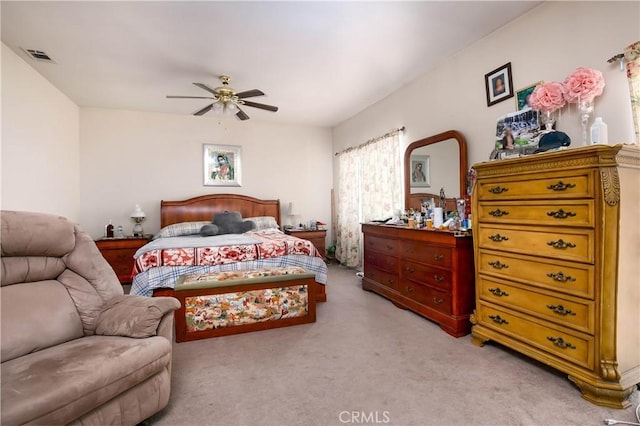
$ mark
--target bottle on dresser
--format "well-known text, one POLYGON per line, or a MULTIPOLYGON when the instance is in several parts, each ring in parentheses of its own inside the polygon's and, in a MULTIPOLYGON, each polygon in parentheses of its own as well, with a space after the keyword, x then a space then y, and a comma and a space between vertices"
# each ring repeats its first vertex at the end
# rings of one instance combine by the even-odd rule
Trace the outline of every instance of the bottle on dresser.
POLYGON ((591 133, 591 144, 608 144, 608 132, 607 125, 602 119, 602 117, 596 117, 594 122, 590 129, 591 133))
POLYGON ((113 238, 114 236, 114 227, 112 224, 112 220, 109 220, 109 222, 107 226, 106 224, 105 231, 105 236, 108 238, 113 238))

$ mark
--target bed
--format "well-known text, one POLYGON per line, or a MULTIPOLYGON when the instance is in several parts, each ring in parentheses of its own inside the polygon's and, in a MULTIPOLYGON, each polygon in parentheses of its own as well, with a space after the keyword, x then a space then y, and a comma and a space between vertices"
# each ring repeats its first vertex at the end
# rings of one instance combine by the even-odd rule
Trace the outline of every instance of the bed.
POLYGON ((317 302, 326 302, 327 265, 311 242, 283 233, 279 228, 262 224, 273 223, 280 225, 280 200, 263 200, 248 196, 235 194, 210 194, 179 201, 161 201, 161 238, 156 238, 136 252, 131 294, 148 296, 171 293, 180 277, 187 275, 277 267, 297 266, 315 274, 315 297, 317 302), (244 219, 256 218, 258 229, 239 235, 200 237, 187 237, 174 230, 184 227, 198 229, 200 223, 211 222, 213 215, 226 211, 238 211, 244 219), (230 245, 222 241, 221 237, 230 237, 230 245))

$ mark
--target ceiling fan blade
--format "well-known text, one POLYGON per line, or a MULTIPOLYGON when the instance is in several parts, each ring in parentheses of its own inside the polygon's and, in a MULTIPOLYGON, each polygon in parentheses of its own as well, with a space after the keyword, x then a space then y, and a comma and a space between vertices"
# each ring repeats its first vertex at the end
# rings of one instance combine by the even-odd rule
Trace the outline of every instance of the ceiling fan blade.
POLYGON ((214 90, 202 83, 192 83, 195 85, 215 95, 216 95, 216 92, 214 90))
POLYGON ((181 99, 215 99, 215 97, 208 96, 210 97, 202 96, 182 96, 169 95, 165 96, 168 98, 181 99))
POLYGON ((238 107, 238 112, 236 113, 236 117, 237 117, 241 120, 245 120, 249 119, 249 116, 243 111, 239 108, 238 107))
POLYGON ((264 94, 263 92, 257 89, 254 89, 246 91, 236 93, 236 96, 240 99, 251 97, 259 96, 263 96, 264 94))
POLYGON ((213 104, 211 104, 193 113, 193 115, 198 116, 200 116, 208 112, 209 111, 213 108, 213 104))
POLYGON ((278 107, 259 103, 257 103, 250 101, 243 101, 242 103, 247 106, 249 106, 266 110, 274 112, 278 111, 278 107))

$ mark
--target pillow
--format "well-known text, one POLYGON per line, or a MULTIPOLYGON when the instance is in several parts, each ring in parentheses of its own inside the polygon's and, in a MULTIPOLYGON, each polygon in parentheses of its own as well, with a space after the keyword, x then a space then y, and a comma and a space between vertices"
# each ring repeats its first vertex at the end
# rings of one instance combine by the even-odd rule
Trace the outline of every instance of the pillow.
POLYGON ((260 216, 256 217, 251 217, 244 220, 255 222, 255 226, 254 230, 272 229, 273 228, 280 229, 274 217, 272 216, 260 216))
POLYGON ((196 221, 194 222, 183 222, 169 225, 161 229, 153 238, 153 240, 160 238, 173 237, 183 236, 190 235, 196 235, 200 233, 201 229, 204 225, 211 224, 211 222, 205 221, 196 221))
POLYGON ((232 212, 226 211, 221 213, 217 213, 213 218, 213 224, 217 226, 218 230, 217 234, 241 234, 254 229, 255 227, 255 223, 251 221, 242 219, 240 212, 232 212))
POLYGON ((156 335, 159 323, 165 314, 177 310, 180 306, 180 302, 172 297, 149 297, 130 295, 120 295, 111 299, 103 309, 97 319, 95 334, 99 335, 120 336, 136 338, 144 338, 156 335))
POLYGON ((200 235, 204 237, 209 236, 214 236, 219 234, 219 229, 217 225, 211 223, 203 226, 200 231, 200 235))

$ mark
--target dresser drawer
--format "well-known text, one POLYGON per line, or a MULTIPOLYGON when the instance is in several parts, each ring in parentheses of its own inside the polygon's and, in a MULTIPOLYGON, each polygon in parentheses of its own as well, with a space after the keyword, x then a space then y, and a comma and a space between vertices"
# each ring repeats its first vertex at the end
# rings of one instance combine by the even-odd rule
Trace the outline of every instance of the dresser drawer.
POLYGON ((478 254, 476 265, 479 274, 512 280, 527 285, 539 287, 548 290, 590 299, 594 300, 594 269, 592 265, 541 258, 537 258, 481 249, 478 254))
POLYGON ((397 256, 398 244, 397 240, 390 239, 374 236, 365 235, 364 242, 365 247, 365 251, 375 251, 380 253, 384 253, 393 256, 397 256))
POLYGON ((364 276, 369 279, 387 287, 394 290, 399 291, 398 281, 398 275, 390 273, 372 266, 365 265, 364 272, 364 276))
POLYGON ((103 249, 101 252, 103 256, 112 267, 118 276, 126 276, 130 277, 132 275, 134 262, 134 255, 138 249, 134 248, 128 248, 115 250, 103 249))
POLYGON ((442 290, 451 290, 451 271, 435 268, 430 266, 408 261, 403 261, 400 270, 400 274, 402 281, 408 280, 414 283, 431 285, 442 290))
POLYGON ((365 271, 368 267, 372 267, 386 271, 394 274, 397 273, 398 263, 398 258, 387 255, 381 253, 366 251, 364 255, 364 263, 365 271))
POLYGON ((534 315, 546 320, 590 334, 594 334, 595 311, 594 302, 585 299, 571 298, 562 298, 557 295, 535 292, 500 281, 491 279, 481 276, 479 280, 480 298, 486 301, 502 305, 508 308, 518 310, 526 314, 534 315))
POLYGON ((477 215, 479 222, 527 225, 558 226, 571 226, 594 227, 594 200, 564 200, 555 202, 551 201, 501 202, 482 202, 478 204, 477 215))
POLYGON ((430 307, 442 313, 449 314, 452 312, 451 305, 451 294, 444 292, 429 287, 418 284, 402 281, 401 287, 400 291, 407 297, 419 303, 430 307))
POLYGON ((452 264, 452 249, 447 247, 443 247, 435 245, 428 245, 423 242, 415 241, 402 241, 400 252, 402 258, 445 268, 450 268, 452 264))
POLYGON ((563 229, 555 229, 532 227, 519 227, 507 225, 501 226, 489 224, 480 224, 477 234, 477 240, 480 248, 492 249, 532 255, 590 263, 594 262, 594 230, 575 228, 563 229))
POLYGON ((476 308, 476 319, 480 324, 545 351, 556 357, 566 360, 582 367, 594 369, 594 337, 590 336, 542 321, 535 321, 526 318, 512 311, 480 301, 476 308))
POLYGON ((594 198, 595 179, 594 172, 589 170, 580 170, 572 173, 568 171, 545 173, 543 178, 538 174, 528 174, 520 175, 506 181, 504 177, 484 180, 478 183, 474 191, 474 196, 481 200, 539 199, 594 198))

